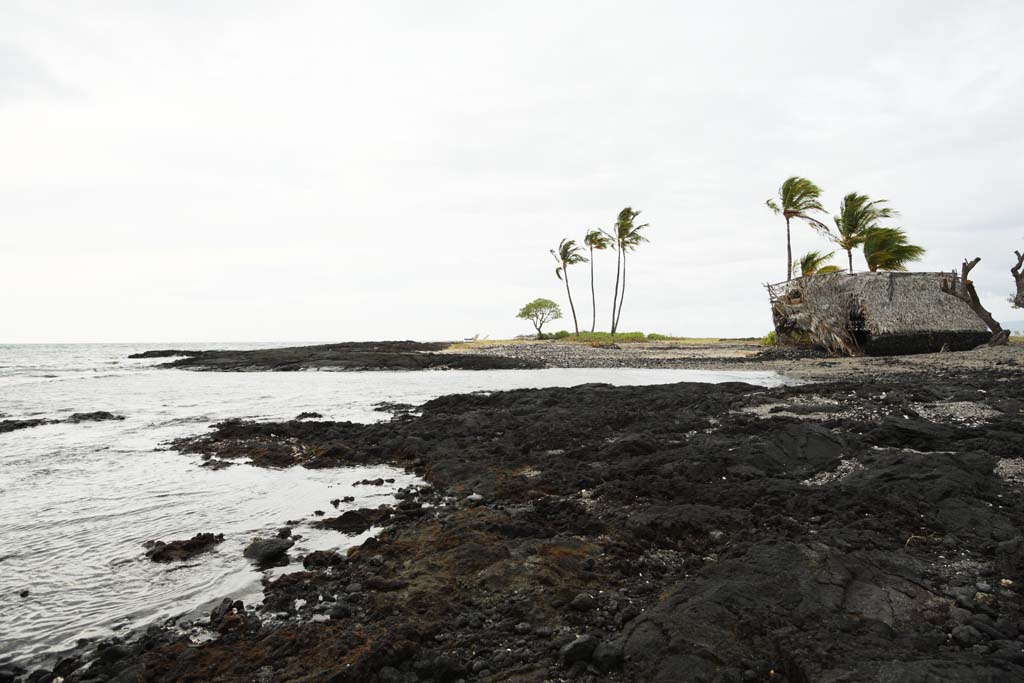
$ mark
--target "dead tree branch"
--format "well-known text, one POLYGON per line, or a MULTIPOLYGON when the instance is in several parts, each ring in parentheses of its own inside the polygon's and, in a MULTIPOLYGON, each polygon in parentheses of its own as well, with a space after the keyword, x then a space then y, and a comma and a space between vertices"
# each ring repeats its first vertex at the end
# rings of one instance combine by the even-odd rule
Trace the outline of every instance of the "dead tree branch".
POLYGON ((1017 258, 1017 264, 1011 268, 1011 274, 1014 278, 1016 287, 1016 293, 1012 301, 1015 308, 1024 308, 1024 272, 1021 271, 1024 266, 1024 255, 1019 251, 1014 251, 1017 258))
POLYGON ((969 261, 965 259, 961 267, 961 272, 959 276, 953 270, 949 276, 944 278, 941 284, 942 291, 963 300, 985 323, 994 334, 988 345, 1002 345, 1008 342, 1009 335, 981 303, 975 287, 969 276, 974 267, 981 261, 980 256, 969 261))

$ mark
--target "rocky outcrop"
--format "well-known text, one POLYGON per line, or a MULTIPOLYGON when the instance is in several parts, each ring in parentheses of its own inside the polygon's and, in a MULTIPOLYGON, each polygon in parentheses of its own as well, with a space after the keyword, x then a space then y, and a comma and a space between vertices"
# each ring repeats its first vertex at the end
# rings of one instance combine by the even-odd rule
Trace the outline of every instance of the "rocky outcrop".
POLYGON ((417 471, 430 486, 404 490, 398 503, 380 511, 359 510, 339 515, 359 530, 376 511, 385 530, 346 554, 310 553, 302 571, 281 576, 266 584, 263 609, 234 621, 209 644, 185 645, 176 631, 156 631, 115 663, 93 663, 88 675, 114 678, 137 666, 164 681, 291 679, 350 681, 827 681, 1024 681, 1024 564, 1024 494, 1000 462, 1024 453, 1024 422, 1016 369, 765 389, 743 384, 612 387, 603 385, 441 397, 422 406, 417 417, 368 425, 329 422, 227 423, 181 447, 219 457, 246 454, 256 465, 330 467, 383 461, 417 471))
POLYGON ((171 562, 187 560, 213 549, 224 540, 224 534, 200 533, 187 540, 174 540, 169 542, 157 541, 149 541, 144 545, 147 549, 145 556, 155 562, 171 562))

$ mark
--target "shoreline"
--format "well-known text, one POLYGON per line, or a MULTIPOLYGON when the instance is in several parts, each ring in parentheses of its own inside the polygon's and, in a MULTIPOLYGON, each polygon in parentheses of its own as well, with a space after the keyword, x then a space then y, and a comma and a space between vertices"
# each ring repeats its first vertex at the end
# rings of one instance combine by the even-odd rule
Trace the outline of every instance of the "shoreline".
MULTIPOLYGON (((305 571, 266 584, 263 610, 213 611, 213 641, 198 646, 169 631, 154 631, 64 680, 141 680, 476 681, 672 681, 680 675, 719 680, 919 680, 931 674, 949 680, 1015 680, 1024 675, 1024 524, 1020 347, 921 358, 724 361, 731 370, 791 368, 817 383, 767 389, 739 383, 611 387, 602 385, 445 396, 426 403, 418 414, 371 425, 310 421, 222 424, 213 433, 179 443, 181 451, 216 458, 250 457, 258 466, 392 464, 418 474, 429 486, 404 492, 381 534, 344 555, 311 554, 305 571)), ((687 364, 705 350, 690 350, 656 362, 687 364)))

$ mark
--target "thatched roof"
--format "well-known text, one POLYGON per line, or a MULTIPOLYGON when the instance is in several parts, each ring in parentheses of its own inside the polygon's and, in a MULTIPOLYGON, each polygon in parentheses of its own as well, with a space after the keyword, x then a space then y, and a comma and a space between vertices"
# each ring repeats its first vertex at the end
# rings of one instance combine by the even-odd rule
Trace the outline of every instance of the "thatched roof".
POLYGON ((811 341, 833 351, 854 354, 865 351, 871 353, 870 344, 889 347, 884 340, 898 338, 914 347, 889 352, 936 351, 944 345, 967 348, 987 340, 989 332, 987 327, 965 302, 942 291, 941 282, 948 273, 829 273, 804 277, 769 287, 777 328, 781 333, 796 332, 806 334, 811 341))

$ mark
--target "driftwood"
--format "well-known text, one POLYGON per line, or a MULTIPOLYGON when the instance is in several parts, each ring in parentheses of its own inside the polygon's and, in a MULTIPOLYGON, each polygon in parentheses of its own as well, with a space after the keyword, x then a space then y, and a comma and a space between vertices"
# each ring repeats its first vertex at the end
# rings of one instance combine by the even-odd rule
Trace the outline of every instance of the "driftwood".
POLYGON ((1014 251, 1017 258, 1017 264, 1011 268, 1011 274, 1014 278, 1016 287, 1016 293, 1012 301, 1015 308, 1024 308, 1024 272, 1022 272, 1022 266, 1024 266, 1024 255, 1019 251, 1014 251))
POLYGON ((985 323, 993 333, 992 339, 987 343, 991 346, 1007 344, 1009 339, 1009 331, 1003 329, 990 313, 981 303, 975 287, 969 276, 972 269, 981 261, 980 256, 969 261, 965 259, 962 265, 959 277, 954 269, 948 277, 943 279, 941 286, 943 292, 959 298, 969 305, 972 309, 985 323))

